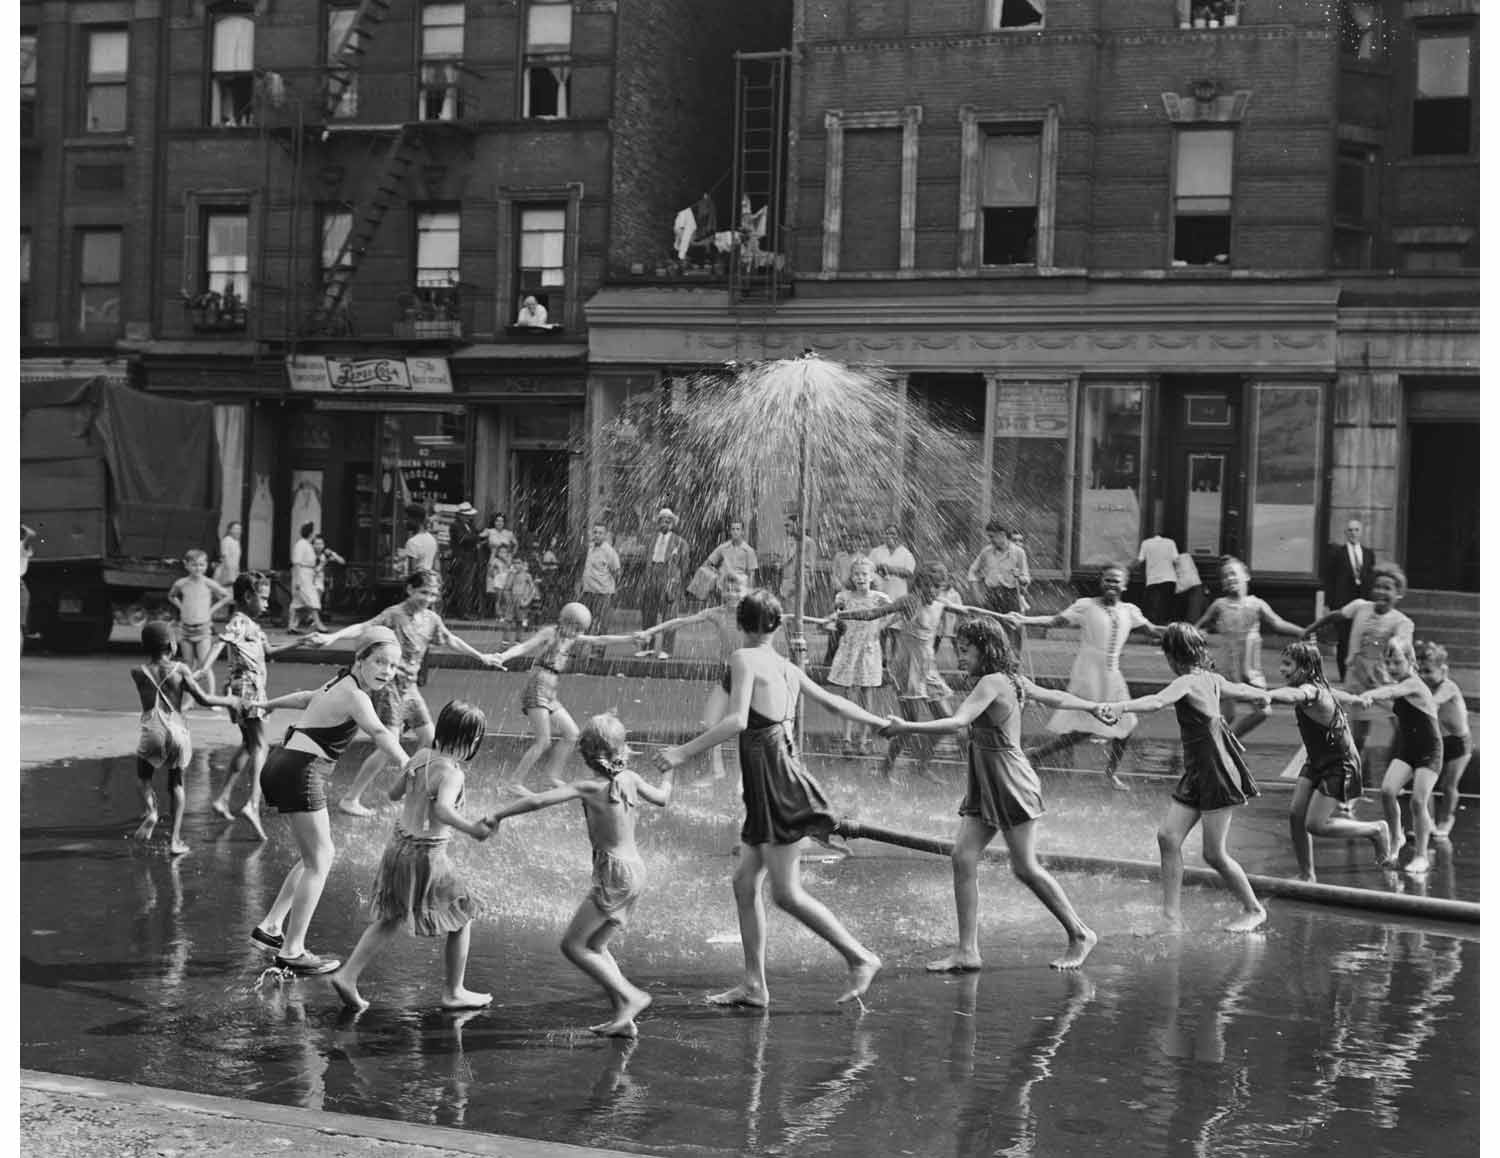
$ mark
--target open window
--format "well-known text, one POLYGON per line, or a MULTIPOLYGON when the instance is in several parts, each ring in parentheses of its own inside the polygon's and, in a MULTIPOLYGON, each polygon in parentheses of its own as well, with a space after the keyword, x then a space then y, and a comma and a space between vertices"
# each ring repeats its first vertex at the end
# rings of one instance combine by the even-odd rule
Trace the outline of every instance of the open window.
POLYGON ((985 135, 981 189, 982 225, 981 261, 984 266, 1035 265, 1037 252, 1039 171, 1041 150, 1041 134, 1039 128, 1020 131, 989 132, 985 135))
POLYGON ((461 63, 464 51, 465 7, 463 3, 430 3, 423 6, 422 13, 419 120, 456 120, 462 115, 461 98, 461 63))
POLYGON ((1229 265, 1231 244, 1234 131, 1227 129, 1184 129, 1177 132, 1175 145, 1172 265, 1177 266, 1196 266, 1229 265))
POLYGON ((1467 155, 1472 152, 1476 135, 1474 121, 1472 36, 1468 31, 1444 30, 1418 34, 1416 39, 1415 86, 1412 110, 1412 155, 1467 155))
POLYGON ((531 0, 527 7, 523 105, 523 116, 541 118, 562 118, 569 116, 571 77, 572 0, 531 0))
POLYGON ((254 77, 253 68, 255 23, 246 15, 232 14, 217 17, 213 22, 209 114, 209 125, 227 127, 246 127, 254 124, 254 77))
POLYGON ((553 325, 561 322, 564 310, 567 279, 566 258, 566 209, 559 205, 525 207, 520 212, 519 249, 517 273, 517 318, 530 297, 542 308, 553 325))

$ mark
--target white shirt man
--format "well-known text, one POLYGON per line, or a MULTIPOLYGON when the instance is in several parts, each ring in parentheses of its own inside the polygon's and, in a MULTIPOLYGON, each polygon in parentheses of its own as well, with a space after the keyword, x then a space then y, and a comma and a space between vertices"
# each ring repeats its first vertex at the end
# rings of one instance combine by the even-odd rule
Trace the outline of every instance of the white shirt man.
POLYGON ((435 571, 438 553, 438 543, 434 535, 424 526, 406 540, 402 554, 406 561, 408 575, 421 571, 435 571))
POLYGON ((899 544, 899 529, 893 525, 885 528, 884 541, 870 552, 869 557, 876 574, 875 587, 894 601, 907 595, 909 579, 914 575, 916 564, 913 554, 903 545, 899 544))
POLYGON ((1174 563, 1179 552, 1175 541, 1158 533, 1141 542, 1138 554, 1138 561, 1145 564, 1145 577, 1144 581, 1147 586, 1170 583, 1175 584, 1176 577, 1174 563))
POLYGON ((601 524, 593 526, 591 544, 586 555, 580 588, 585 594, 612 595, 616 594, 618 581, 621 571, 621 561, 615 549, 607 540, 606 528, 601 524))
POLYGON ((744 576, 751 586, 758 567, 758 559, 755 549, 745 540, 743 523, 737 520, 730 523, 729 539, 717 545, 703 565, 718 570, 721 575, 728 572, 736 572, 744 576))

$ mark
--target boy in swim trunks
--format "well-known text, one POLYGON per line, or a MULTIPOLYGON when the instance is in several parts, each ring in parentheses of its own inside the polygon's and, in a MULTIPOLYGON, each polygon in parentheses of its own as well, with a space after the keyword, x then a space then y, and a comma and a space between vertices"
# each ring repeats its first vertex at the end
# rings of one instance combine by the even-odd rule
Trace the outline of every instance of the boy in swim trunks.
POLYGON ((217 611, 232 601, 232 594, 218 583, 207 577, 208 559, 204 550, 194 548, 185 553, 183 562, 187 575, 173 583, 167 599, 179 610, 182 658, 194 673, 203 675, 210 695, 216 690, 213 675, 207 664, 213 644, 212 621, 217 611))
POLYGON ((592 847, 593 870, 591 890, 576 913, 559 946, 565 957, 604 989, 614 1009, 613 1019, 588 1027, 599 1036, 637 1037, 636 1019, 651 1003, 652 997, 626 980, 608 947, 613 937, 625 928, 644 884, 644 865, 635 844, 636 807, 641 799, 663 808, 671 798, 673 772, 664 772, 659 785, 651 785, 628 767, 629 750, 623 723, 612 714, 593 716, 577 739, 578 752, 594 775, 535 795, 520 785, 513 789, 522 798, 500 808, 485 819, 493 828, 506 818, 578 799, 582 804, 592 847))
POLYGON ((1417 645, 1418 674, 1432 691, 1442 740, 1442 767, 1436 788, 1435 824, 1432 835, 1436 839, 1448 839, 1454 825, 1459 796, 1458 785, 1470 760, 1471 740, 1466 701, 1457 685, 1448 677, 1447 650, 1436 643, 1425 642, 1417 645))

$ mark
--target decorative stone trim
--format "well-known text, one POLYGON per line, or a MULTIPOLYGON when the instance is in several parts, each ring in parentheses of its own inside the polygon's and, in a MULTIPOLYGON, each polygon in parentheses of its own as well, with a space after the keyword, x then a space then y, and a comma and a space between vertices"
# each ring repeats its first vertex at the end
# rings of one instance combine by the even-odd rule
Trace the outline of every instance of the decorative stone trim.
POLYGON ((822 272, 826 275, 838 274, 841 243, 845 130, 902 128, 901 159, 901 187, 899 211, 899 270, 914 271, 918 144, 918 128, 922 121, 922 106, 912 105, 899 110, 845 113, 841 110, 826 110, 824 118, 827 144, 823 222, 822 272))
POLYGON ((1111 42, 1129 46, 1140 45, 1177 46, 1186 41, 1217 42, 1225 40, 1242 41, 1274 41, 1294 39, 1309 41, 1334 41, 1337 33, 1325 28, 1298 28, 1286 25, 1259 25, 1247 27, 1242 25, 1236 28, 1207 30, 1187 29, 1133 30, 1104 37, 1111 42))
POLYGON ((1001 49, 1013 46, 1028 47, 1033 39, 1043 40, 1049 45, 1057 44, 1098 43, 1104 38, 1098 32, 1050 32, 1028 29, 1017 29, 985 34, 924 37, 905 39, 879 39, 813 42, 804 45, 808 51, 819 56, 868 52, 904 52, 929 48, 979 47, 989 49, 1001 49))
POLYGON ((1040 110, 983 112, 970 105, 960 106, 959 113, 961 132, 961 161, 958 215, 958 264, 961 271, 977 272, 981 268, 979 246, 980 180, 983 164, 983 129, 987 126, 1040 126, 1041 133, 1038 168, 1037 243, 1036 266, 1040 269, 1050 268, 1053 262, 1056 180, 1060 118, 1060 107, 1054 104, 1040 110))
POLYGON ((1232 93, 1220 93, 1210 101, 1200 101, 1191 94, 1182 95, 1164 91, 1161 95, 1168 120, 1174 123, 1236 123, 1242 120, 1251 95, 1250 90, 1237 90, 1232 93))
POLYGON ((1403 7, 1403 17, 1407 20, 1462 16, 1479 16, 1480 0, 1405 0, 1403 7))
POLYGON ((1477 229, 1465 226, 1422 226, 1418 227, 1397 227, 1392 229, 1392 237, 1398 246, 1419 246, 1423 245, 1444 246, 1465 246, 1472 243, 1477 235, 1477 229))

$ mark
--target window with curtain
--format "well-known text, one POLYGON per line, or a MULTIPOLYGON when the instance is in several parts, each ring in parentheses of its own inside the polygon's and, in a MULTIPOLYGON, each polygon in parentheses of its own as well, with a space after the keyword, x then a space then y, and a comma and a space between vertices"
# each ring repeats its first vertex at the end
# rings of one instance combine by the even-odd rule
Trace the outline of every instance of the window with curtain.
POLYGON ((1227 265, 1230 261, 1233 176, 1234 131, 1225 129, 1195 129, 1178 131, 1175 143, 1175 161, 1173 231, 1173 264, 1178 266, 1227 265))
POLYGON ((357 69, 341 61, 340 49, 344 47, 353 27, 357 9, 350 7, 331 7, 327 10, 326 43, 325 59, 329 72, 324 91, 331 100, 336 94, 337 99, 328 113, 333 119, 347 119, 355 117, 358 112, 359 73, 357 69))
POLYGON ((465 7, 463 3, 424 4, 422 10, 419 118, 425 120, 455 120, 461 115, 460 64, 464 53, 465 7))
POLYGON ((1142 477, 1145 452, 1143 413, 1146 390, 1140 385, 1088 385, 1084 393, 1080 426, 1082 487, 1079 505, 1077 562, 1081 567, 1133 561, 1137 552, 1141 527, 1142 477))
POLYGON ((240 209, 227 210, 215 209, 204 213, 204 290, 218 294, 225 302, 236 301, 242 306, 248 304, 250 285, 248 236, 249 216, 247 211, 240 209))
POLYGON ((1471 36, 1467 33, 1446 32, 1441 34, 1419 35, 1416 40, 1416 77, 1412 116, 1412 154, 1417 155, 1467 155, 1472 151, 1475 137, 1473 122, 1471 36))
POLYGON ((84 130, 89 133, 122 133, 127 125, 128 68, 129 43, 128 33, 122 29, 93 29, 87 33, 85 98, 84 103, 84 130))
POLYGON ((87 339, 111 339, 118 335, 120 327, 120 298, 122 279, 123 231, 117 228, 80 230, 78 234, 78 336, 87 339))
POLYGON ((1323 388, 1319 385, 1260 385, 1255 386, 1256 427, 1254 488, 1252 505, 1251 566, 1257 572, 1314 573, 1318 565, 1317 512, 1323 443, 1323 388))
POLYGON ((243 127, 254 125, 254 77, 253 68, 255 24, 249 17, 241 15, 226 15, 215 19, 213 26, 209 122, 213 126, 243 127))
POLYGON ((560 206, 523 208, 520 215, 517 307, 526 296, 534 296, 550 313, 554 322, 560 322, 566 282, 566 209, 560 206))
POLYGON ((985 136, 981 182, 982 236, 981 254, 983 265, 1028 265, 1036 263, 1041 135, 1036 129, 1019 132, 991 132, 985 136))
POLYGON ((416 267, 415 282, 419 288, 450 287, 458 282, 460 238, 459 212, 452 210, 419 212, 417 219, 416 267))
POLYGON ((527 117, 568 117, 570 104, 572 17, 572 0, 531 0, 527 8, 523 115, 527 117))

